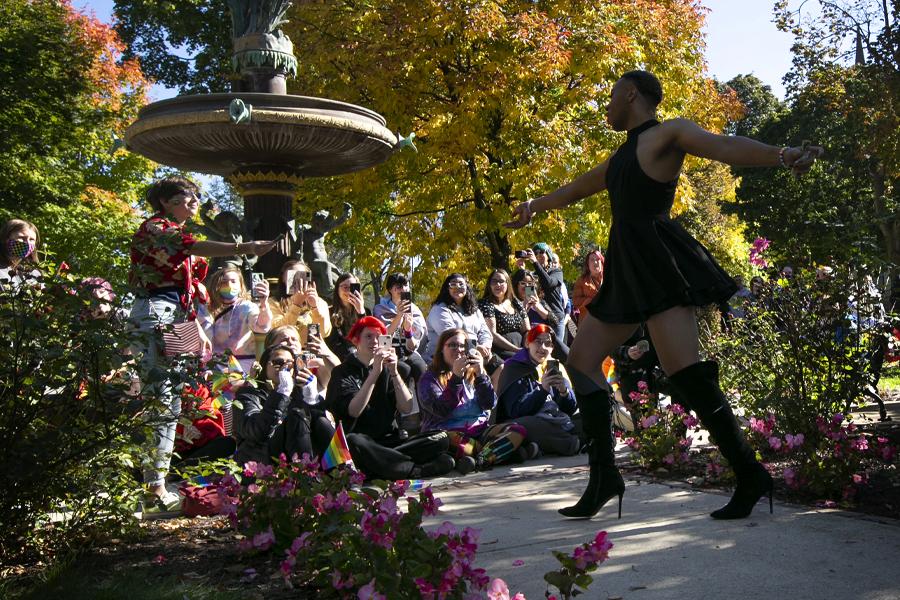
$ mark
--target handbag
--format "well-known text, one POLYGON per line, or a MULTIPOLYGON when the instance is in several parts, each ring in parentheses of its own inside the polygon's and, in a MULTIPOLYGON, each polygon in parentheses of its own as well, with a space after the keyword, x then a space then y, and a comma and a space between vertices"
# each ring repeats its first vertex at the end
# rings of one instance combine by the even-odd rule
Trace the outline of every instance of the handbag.
POLYGON ((195 356, 201 356, 203 352, 203 342, 206 336, 202 330, 199 322, 194 320, 179 323, 175 323, 170 326, 165 327, 162 331, 162 336, 165 354, 168 356, 175 356, 181 354, 189 354, 195 356))
POLYGON ((183 497, 182 502, 182 514, 187 517, 208 516, 214 516, 220 514, 222 506, 222 500, 219 493, 220 486, 216 483, 211 483, 205 486, 200 486, 188 483, 184 483, 179 489, 179 491, 183 497))

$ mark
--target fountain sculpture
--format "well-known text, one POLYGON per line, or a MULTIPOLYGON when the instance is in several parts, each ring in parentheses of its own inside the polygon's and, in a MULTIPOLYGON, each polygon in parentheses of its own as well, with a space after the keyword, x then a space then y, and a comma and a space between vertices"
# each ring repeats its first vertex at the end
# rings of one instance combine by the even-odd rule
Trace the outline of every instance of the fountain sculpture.
MULTIPOLYGON (((403 140, 386 128, 384 118, 369 109, 333 100, 286 94, 286 79, 296 74, 297 64, 290 39, 278 28, 293 0, 229 0, 233 23, 233 67, 241 76, 231 92, 180 96, 150 104, 140 111, 138 119, 125 133, 126 147, 155 161, 184 170, 224 176, 244 198, 245 218, 254 239, 273 239, 286 232, 292 219, 292 204, 304 178, 343 174, 374 166, 388 159, 398 148, 411 143, 412 136, 403 140)), ((289 235, 277 250, 261 257, 253 269, 275 278, 282 263, 292 253, 289 235)))

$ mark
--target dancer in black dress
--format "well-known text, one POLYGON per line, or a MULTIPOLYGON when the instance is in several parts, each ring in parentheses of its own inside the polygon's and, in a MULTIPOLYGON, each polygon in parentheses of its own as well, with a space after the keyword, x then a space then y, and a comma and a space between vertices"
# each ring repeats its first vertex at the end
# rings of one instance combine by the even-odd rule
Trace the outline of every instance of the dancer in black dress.
POLYGON ((627 139, 608 160, 549 194, 516 206, 507 227, 518 228, 527 225, 536 213, 561 208, 603 190, 609 190, 613 218, 604 272, 604 283, 588 307, 589 315, 580 325, 566 364, 583 418, 584 432, 591 440, 589 453, 590 475, 587 489, 575 505, 558 511, 568 517, 591 518, 614 496, 619 496, 619 517, 625 483, 615 466, 607 385, 600 368, 605 357, 632 335, 640 322, 646 322, 664 371, 710 433, 736 474, 737 488, 728 504, 710 515, 716 519, 746 518, 762 495, 769 494, 771 507, 772 479, 747 442, 718 383, 718 363, 700 360, 695 307, 727 300, 738 287, 718 265, 706 249, 669 216, 684 158, 688 154, 739 166, 784 166, 799 174, 807 171, 823 149, 816 147, 774 147, 743 137, 711 134, 689 120, 675 119, 661 123, 655 119, 656 108, 662 99, 662 87, 655 76, 645 71, 630 71, 615 83, 605 112, 608 123, 615 131, 627 131, 627 139))

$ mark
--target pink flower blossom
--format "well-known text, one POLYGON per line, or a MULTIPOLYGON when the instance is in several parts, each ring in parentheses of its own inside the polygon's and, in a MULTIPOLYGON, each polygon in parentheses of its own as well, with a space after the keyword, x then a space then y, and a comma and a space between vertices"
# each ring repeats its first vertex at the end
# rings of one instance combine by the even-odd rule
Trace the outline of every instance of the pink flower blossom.
POLYGON ((303 548, 310 547, 309 538, 312 534, 312 532, 304 532, 293 540, 291 545, 288 551, 295 556, 303 548))
POLYGON ((151 561, 151 563, 157 566, 160 566, 166 563, 168 559, 167 558, 164 554, 158 554, 158 555, 154 557, 151 561))
POLYGON ((863 485, 867 483, 868 479, 867 475, 865 473, 859 474, 861 473, 857 473, 852 475, 852 480, 855 485, 863 485))
POLYGON ((640 392, 636 391, 633 391, 629 393, 629 397, 633 402, 637 402, 641 400, 642 396, 640 392))
POLYGON ((679 404, 675 403, 672 403, 669 409, 672 413, 676 415, 680 415, 685 413, 685 409, 679 404))
POLYGON ((487 596, 488 600, 510 600, 508 585, 500 578, 495 578, 491 583, 490 588, 487 592, 487 596))
POLYGON ((344 579, 342 574, 339 570, 335 570, 332 575, 332 587, 337 590, 346 589, 350 589, 354 585, 354 581, 352 576, 348 576, 347 579, 344 579))
POLYGON ((843 421, 844 419, 844 415, 840 413, 836 413, 831 417, 832 422, 836 425, 840 425, 843 421))
POLYGON ((801 447, 805 441, 805 437, 803 433, 799 433, 795 435, 789 434, 785 434, 785 441, 788 448, 793 449, 801 447))
POLYGON ((767 439, 771 449, 778 451, 782 446, 782 439, 776 436, 773 436, 767 439))
POLYGON ((783 477, 786 484, 787 485, 792 488, 796 488, 798 486, 798 482, 796 476, 796 471, 792 468, 789 467, 784 469, 783 473, 783 477))
POLYGON ((375 586, 375 579, 373 578, 369 583, 359 589, 357 596, 357 600, 386 600, 386 596, 376 591, 375 586))
POLYGON ((699 422, 692 414, 686 413, 682 419, 682 424, 689 429, 696 427, 699 423, 699 422))
POLYGON ((657 424, 659 420, 658 415, 648 415, 650 416, 644 417, 640 420, 640 427, 643 429, 647 429, 657 424))
POLYGON ((275 541, 275 537, 271 527, 271 525, 266 531, 258 533, 252 537, 252 548, 259 550, 266 550, 272 546, 275 541))
POLYGON ((518 559, 513 561, 512 566, 516 567, 520 567, 525 565, 525 561, 520 559, 518 559))
POLYGON ((420 491, 420 498, 423 508, 423 514, 426 516, 434 516, 438 514, 440 506, 444 503, 439 499, 434 497, 431 487, 427 487, 420 491))
POLYGON ((637 384, 637 387, 640 392, 648 392, 649 388, 647 382, 643 380, 639 380, 637 384))
POLYGON ((672 465, 675 463, 675 459, 674 454, 670 453, 666 455, 665 455, 662 460, 664 464, 668 465, 672 465))
POLYGON ((853 442, 853 446, 856 450, 863 451, 867 450, 869 447, 868 440, 865 436, 860 436, 853 442))

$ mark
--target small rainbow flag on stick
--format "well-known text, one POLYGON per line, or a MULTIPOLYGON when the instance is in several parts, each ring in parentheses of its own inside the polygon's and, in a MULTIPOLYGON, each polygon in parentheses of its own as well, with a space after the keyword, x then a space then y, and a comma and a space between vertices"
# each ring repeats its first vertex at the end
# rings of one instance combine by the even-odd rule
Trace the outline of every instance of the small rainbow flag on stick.
POLYGON ((338 422, 335 432, 328 447, 324 453, 321 461, 323 469, 328 470, 345 463, 352 462, 352 458, 341 423, 342 422, 338 422))

